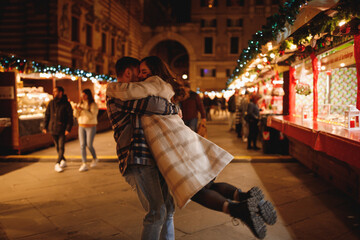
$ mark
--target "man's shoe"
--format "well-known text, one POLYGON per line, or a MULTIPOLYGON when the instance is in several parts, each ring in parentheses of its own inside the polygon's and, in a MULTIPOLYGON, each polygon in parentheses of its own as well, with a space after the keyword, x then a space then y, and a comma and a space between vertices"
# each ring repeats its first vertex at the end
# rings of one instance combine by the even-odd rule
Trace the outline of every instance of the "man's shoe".
POLYGON ((259 150, 261 149, 256 146, 252 148, 255 150, 259 150))
POLYGON ((60 165, 61 168, 63 168, 67 167, 67 165, 65 160, 61 160, 60 165))
POLYGON ((95 167, 99 161, 99 159, 93 159, 90 165, 90 167, 95 167))
POLYGON ((55 171, 60 173, 61 172, 63 171, 63 167, 62 169, 59 163, 57 163, 54 168, 55 171))
POLYGON ((232 217, 240 219, 251 231, 254 235, 256 237, 260 239, 261 239, 265 238, 266 234, 266 227, 264 222, 262 218, 256 214, 258 210, 257 208, 258 202, 256 198, 249 198, 244 201, 240 202, 233 202, 229 201, 229 205, 228 206, 229 212, 232 217))
POLYGON ((239 188, 238 191, 239 201, 244 201, 245 199, 252 198, 256 198, 258 202, 258 208, 260 216, 261 216, 266 224, 273 225, 276 223, 277 219, 277 214, 275 209, 271 202, 264 199, 264 195, 262 191, 259 187, 253 187, 247 192, 242 192, 239 188))
POLYGON ((80 166, 79 171, 82 172, 89 170, 88 169, 87 165, 85 164, 87 163, 84 163, 80 166))

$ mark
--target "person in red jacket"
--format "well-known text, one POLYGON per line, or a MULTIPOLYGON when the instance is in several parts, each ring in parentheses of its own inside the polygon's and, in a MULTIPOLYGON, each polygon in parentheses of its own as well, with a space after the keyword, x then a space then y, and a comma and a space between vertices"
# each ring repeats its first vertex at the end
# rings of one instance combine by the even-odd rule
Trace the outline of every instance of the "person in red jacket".
POLYGON ((184 88, 186 92, 188 97, 184 100, 180 102, 181 106, 182 114, 184 123, 190 128, 194 131, 197 132, 198 120, 198 111, 201 115, 201 123, 205 124, 206 122, 206 115, 204 106, 202 101, 198 94, 190 89, 190 85, 187 81, 184 85, 185 88, 184 88))

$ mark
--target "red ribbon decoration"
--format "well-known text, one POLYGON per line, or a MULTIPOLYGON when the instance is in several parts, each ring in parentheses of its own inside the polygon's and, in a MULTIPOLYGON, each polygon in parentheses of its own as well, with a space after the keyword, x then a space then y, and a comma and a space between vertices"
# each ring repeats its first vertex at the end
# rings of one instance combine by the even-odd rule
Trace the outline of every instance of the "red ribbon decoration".
POLYGON ((291 117, 294 113, 295 115, 295 100, 296 98, 295 93, 296 80, 294 75, 295 73, 295 68, 291 66, 289 68, 289 114, 291 117))
POLYGON ((318 60, 313 51, 310 56, 312 60, 313 79, 313 120, 317 120, 318 112, 318 92, 317 85, 319 72, 318 67, 318 60))
POLYGON ((357 75, 357 97, 356 106, 360 111, 360 34, 356 34, 355 36, 354 34, 354 55, 356 63, 357 75))

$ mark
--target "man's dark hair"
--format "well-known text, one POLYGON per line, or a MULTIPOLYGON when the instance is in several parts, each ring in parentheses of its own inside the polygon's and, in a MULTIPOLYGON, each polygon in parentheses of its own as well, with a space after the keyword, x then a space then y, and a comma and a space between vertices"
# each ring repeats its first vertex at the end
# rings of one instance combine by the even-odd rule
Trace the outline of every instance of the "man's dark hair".
POLYGON ((58 86, 55 87, 60 93, 61 91, 64 95, 64 88, 60 86, 58 86))
POLYGON ((140 65, 140 61, 137 59, 130 57, 121 57, 116 63, 115 67, 116 71, 116 75, 119 77, 122 76, 127 68, 134 68, 139 66, 140 65))

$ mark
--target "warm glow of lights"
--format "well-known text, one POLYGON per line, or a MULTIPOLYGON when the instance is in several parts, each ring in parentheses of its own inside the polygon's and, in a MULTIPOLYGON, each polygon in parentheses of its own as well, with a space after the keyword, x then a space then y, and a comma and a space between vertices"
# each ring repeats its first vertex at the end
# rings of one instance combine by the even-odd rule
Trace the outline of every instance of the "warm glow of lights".
POLYGON ((266 57, 264 57, 263 60, 263 62, 267 63, 266 62, 268 61, 266 57))
POLYGON ((51 78, 52 76, 52 74, 44 73, 40 73, 40 78, 51 78))
POLYGON ((221 92, 216 92, 216 97, 221 98, 223 95, 221 92))
POLYGON ((273 58, 271 59, 275 58, 275 54, 273 53, 271 53, 270 56, 270 58, 273 58))
POLYGON ((214 91, 210 92, 209 91, 208 95, 210 99, 214 99, 216 94, 215 93, 214 91))
POLYGON ((278 84, 282 84, 285 82, 282 80, 273 80, 273 84, 275 85, 278 84))
POLYGON ((342 26, 345 24, 346 24, 346 20, 341 20, 338 25, 341 27, 342 26))
POLYGON ((208 7, 211 8, 213 7, 213 4, 214 0, 209 0, 208 3, 208 7))
POLYGON ((267 45, 268 51, 271 51, 273 48, 272 42, 268 42, 267 45))
POLYGON ((71 76, 71 80, 74 81, 78 80, 77 79, 75 76, 71 76))
POLYGON ((57 78, 62 78, 66 75, 61 73, 60 73, 56 73, 55 76, 57 78))
POLYGON ((248 77, 250 74, 249 72, 246 72, 245 75, 246 76, 248 77))
POLYGON ((290 50, 296 50, 297 49, 297 45, 289 43, 292 44, 290 46, 290 50))
POLYGON ((321 66, 321 70, 325 71, 324 70, 327 68, 325 66, 321 66))
POLYGON ((223 94, 225 99, 229 99, 234 93, 236 91, 232 90, 228 90, 223 93, 225 94, 223 94))
POLYGON ((345 63, 341 63, 340 66, 340 67, 344 67, 345 65, 345 63))
POLYGON ((258 64, 257 67, 259 69, 263 69, 265 67, 261 64, 258 64))
POLYGON ((182 77, 182 79, 186 80, 187 78, 188 80, 188 75, 187 74, 183 74, 182 77))

